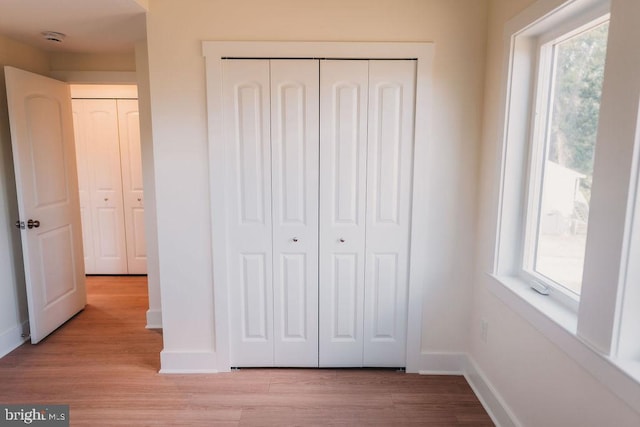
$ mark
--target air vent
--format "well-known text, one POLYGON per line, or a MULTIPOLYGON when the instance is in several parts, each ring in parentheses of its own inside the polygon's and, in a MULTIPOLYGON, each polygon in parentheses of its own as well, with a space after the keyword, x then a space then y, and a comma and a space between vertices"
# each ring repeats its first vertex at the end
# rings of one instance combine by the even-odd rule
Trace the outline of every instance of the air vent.
POLYGON ((42 37, 47 41, 57 43, 62 43, 66 35, 62 33, 58 32, 50 31, 45 31, 41 33, 42 37))

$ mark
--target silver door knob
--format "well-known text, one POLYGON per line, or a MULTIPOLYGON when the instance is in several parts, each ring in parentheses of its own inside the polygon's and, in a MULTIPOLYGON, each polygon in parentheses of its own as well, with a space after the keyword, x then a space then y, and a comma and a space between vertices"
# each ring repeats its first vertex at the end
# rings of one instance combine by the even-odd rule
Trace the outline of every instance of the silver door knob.
POLYGON ((40 222, 38 220, 34 220, 30 219, 27 222, 27 227, 30 229, 34 228, 38 228, 40 226, 40 222))

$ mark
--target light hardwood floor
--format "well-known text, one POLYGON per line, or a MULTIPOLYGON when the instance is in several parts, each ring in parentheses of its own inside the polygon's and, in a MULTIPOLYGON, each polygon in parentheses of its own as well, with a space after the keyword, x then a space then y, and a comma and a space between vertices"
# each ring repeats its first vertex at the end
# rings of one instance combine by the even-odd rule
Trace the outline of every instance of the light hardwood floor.
POLYGON ((230 373, 206 375, 161 375, 157 373, 162 340, 160 331, 145 330, 145 313, 147 306, 146 277, 89 277, 88 281, 89 303, 86 309, 38 345, 25 344, 0 360, 0 403, 70 404, 71 426, 143 426, 147 425, 186 426, 248 425, 253 426, 297 426, 330 425, 353 426, 365 425, 492 426, 491 421, 463 377, 453 376, 422 376, 385 370, 331 369, 244 369, 230 373))

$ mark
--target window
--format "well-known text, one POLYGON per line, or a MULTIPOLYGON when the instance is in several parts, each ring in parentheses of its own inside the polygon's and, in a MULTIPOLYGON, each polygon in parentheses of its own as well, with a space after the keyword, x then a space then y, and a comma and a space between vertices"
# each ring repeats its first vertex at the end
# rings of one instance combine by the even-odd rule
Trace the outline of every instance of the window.
POLYGON ((602 382, 632 407, 640 412, 640 262, 640 148, 640 51, 636 48, 640 35, 640 9, 637 2, 598 0, 541 1, 534 3, 508 22, 505 29, 505 90, 502 131, 499 205, 496 218, 496 245, 488 287, 491 292, 602 382))
POLYGON ((529 189, 523 268, 545 290, 548 285, 577 300, 581 290, 593 173, 594 156, 608 32, 608 17, 605 16, 558 36, 549 37, 542 36, 538 49, 537 95, 535 101, 535 112, 531 142, 529 189))

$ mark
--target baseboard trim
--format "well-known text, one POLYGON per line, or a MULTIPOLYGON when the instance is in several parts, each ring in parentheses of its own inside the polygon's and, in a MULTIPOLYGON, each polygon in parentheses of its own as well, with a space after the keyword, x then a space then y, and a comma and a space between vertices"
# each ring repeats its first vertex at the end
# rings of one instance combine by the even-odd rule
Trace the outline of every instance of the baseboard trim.
POLYGON ((423 352, 420 356, 420 368, 418 373, 422 375, 464 375, 468 355, 464 353, 439 353, 423 352))
POLYGON ((28 331, 28 321, 24 321, 24 322, 15 326, 0 334, 0 358, 5 356, 28 340, 30 337, 22 337, 23 331, 28 331))
POLYGON ((466 353, 435 353, 423 352, 420 357, 420 368, 419 373, 422 375, 463 375, 496 426, 501 427, 520 427, 521 425, 513 413, 482 371, 471 357, 466 353))
POLYGON ((149 309, 146 313, 146 321, 147 319, 146 329, 162 329, 162 314, 161 310, 153 310, 149 309))
POLYGON ((159 373, 164 374, 187 374, 210 373, 219 373, 216 364, 217 360, 216 353, 212 351, 195 351, 191 352, 181 351, 168 351, 164 350, 160 352, 161 366, 159 373))
POLYGON ((495 424, 500 427, 521 427, 522 425, 501 396, 489 381, 486 376, 473 359, 467 355, 467 365, 465 371, 465 377, 476 395, 495 424))

